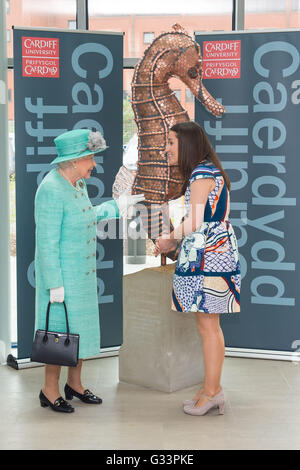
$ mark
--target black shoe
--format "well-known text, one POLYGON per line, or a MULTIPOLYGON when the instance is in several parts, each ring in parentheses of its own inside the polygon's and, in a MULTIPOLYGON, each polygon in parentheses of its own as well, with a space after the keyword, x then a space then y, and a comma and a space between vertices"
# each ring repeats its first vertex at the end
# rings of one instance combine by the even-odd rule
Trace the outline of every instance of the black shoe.
POLYGON ((49 407, 53 410, 58 412, 71 413, 75 411, 74 408, 61 397, 59 397, 55 400, 54 404, 51 403, 41 390, 40 393, 39 397, 41 406, 42 407, 44 408, 49 407))
POLYGON ((64 388, 65 394, 67 400, 72 400, 74 396, 78 398, 83 402, 89 404, 100 404, 102 403, 102 399, 96 396, 90 391, 87 388, 84 392, 84 394, 81 394, 72 389, 67 383, 64 388))

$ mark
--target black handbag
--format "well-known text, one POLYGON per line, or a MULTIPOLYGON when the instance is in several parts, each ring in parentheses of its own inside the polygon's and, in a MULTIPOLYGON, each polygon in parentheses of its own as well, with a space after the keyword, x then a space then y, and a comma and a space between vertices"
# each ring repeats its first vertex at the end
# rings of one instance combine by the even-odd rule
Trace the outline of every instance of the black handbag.
POLYGON ((75 367, 78 363, 79 343, 79 334, 70 334, 69 325, 66 305, 64 301, 63 303, 65 311, 67 333, 48 331, 49 325, 49 316, 51 303, 49 302, 47 307, 46 324, 46 329, 42 330, 38 329, 35 334, 32 350, 31 361, 36 362, 55 365, 75 367))

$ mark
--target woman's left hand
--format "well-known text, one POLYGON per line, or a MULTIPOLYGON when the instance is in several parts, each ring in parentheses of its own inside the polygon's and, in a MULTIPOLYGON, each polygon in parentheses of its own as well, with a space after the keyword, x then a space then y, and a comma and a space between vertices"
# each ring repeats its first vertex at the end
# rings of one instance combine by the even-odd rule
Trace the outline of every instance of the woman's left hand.
POLYGON ((154 255, 157 256, 160 254, 163 254, 168 253, 175 250, 177 246, 177 240, 172 239, 168 239, 160 237, 156 240, 155 245, 154 255))
POLYGON ((52 303, 56 302, 60 303, 64 302, 64 296, 65 296, 64 292, 64 288, 65 287, 61 286, 57 288, 51 288, 50 291, 50 303, 52 303))

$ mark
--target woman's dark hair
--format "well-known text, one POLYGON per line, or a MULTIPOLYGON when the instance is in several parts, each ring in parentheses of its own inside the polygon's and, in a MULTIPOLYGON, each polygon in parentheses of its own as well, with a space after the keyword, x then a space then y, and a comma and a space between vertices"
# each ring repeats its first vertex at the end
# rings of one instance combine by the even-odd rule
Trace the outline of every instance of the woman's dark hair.
POLYGON ((194 168, 205 159, 213 163, 220 171, 226 183, 228 190, 230 190, 230 181, 223 168, 220 160, 213 148, 208 138, 200 125, 192 121, 175 124, 169 129, 177 134, 178 142, 178 166, 184 180, 182 191, 183 195, 188 185, 189 179, 194 168))

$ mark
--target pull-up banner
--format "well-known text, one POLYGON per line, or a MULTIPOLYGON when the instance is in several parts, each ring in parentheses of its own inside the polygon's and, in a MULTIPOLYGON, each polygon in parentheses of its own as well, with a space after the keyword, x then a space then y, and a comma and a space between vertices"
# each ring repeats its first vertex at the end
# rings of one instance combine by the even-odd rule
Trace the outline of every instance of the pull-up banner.
POLYGON ((227 108, 226 116, 215 119, 197 102, 196 109, 196 121, 203 127, 221 160, 232 182, 230 219, 234 227, 238 239, 242 272, 241 313, 222 316, 222 325, 227 347, 265 350, 291 353, 300 348, 300 294, 299 281, 300 251, 298 247, 300 229, 299 214, 300 188, 300 162, 299 158, 300 138, 300 31, 279 32, 239 33, 198 35, 196 39, 201 46, 204 66, 204 83, 209 92, 227 108))
MULTIPOLYGON (((103 134, 109 148, 104 154, 95 158, 97 165, 87 183, 91 202, 96 205, 111 197, 112 185, 116 174, 122 163, 122 113, 123 35, 118 33, 101 33, 91 32, 14 28, 14 54, 16 181, 17 276, 18 359, 30 357, 34 331, 35 301, 34 252, 35 243, 34 200, 37 187, 50 169, 50 163, 55 157, 56 152, 53 140, 57 136, 68 130, 83 128, 98 130, 103 134)), ((101 323, 101 347, 119 346, 122 342, 122 240, 98 240, 97 251, 97 265, 99 308, 101 323)))

